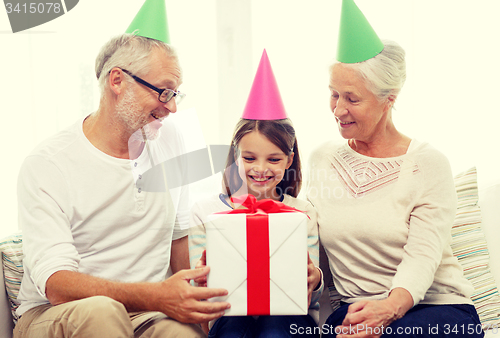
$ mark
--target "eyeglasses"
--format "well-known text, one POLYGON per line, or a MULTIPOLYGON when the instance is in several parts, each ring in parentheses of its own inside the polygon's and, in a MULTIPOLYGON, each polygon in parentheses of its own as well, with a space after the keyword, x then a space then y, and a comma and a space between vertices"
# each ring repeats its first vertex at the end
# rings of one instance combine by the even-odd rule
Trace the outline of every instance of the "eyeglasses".
POLYGON ((155 91, 159 94, 158 96, 158 100, 163 103, 167 103, 169 101, 173 98, 175 98, 176 105, 179 105, 180 103, 186 95, 186 94, 166 88, 167 89, 161 89, 134 75, 130 72, 124 69, 120 68, 122 71, 130 76, 136 81, 141 84, 155 91))

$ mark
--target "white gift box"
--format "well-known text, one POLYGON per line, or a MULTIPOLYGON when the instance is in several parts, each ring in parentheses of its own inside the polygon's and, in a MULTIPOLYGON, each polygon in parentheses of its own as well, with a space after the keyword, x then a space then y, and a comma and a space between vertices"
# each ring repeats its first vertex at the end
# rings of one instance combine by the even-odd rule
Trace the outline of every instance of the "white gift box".
POLYGON ((228 301, 232 307, 224 314, 229 316, 250 315, 306 315, 308 310, 307 297, 307 216, 301 212, 268 213, 268 235, 263 231, 254 232, 254 240, 251 244, 247 244, 247 220, 260 214, 214 214, 209 216, 209 221, 206 225, 207 249, 207 265, 211 268, 207 281, 207 286, 211 288, 223 288, 228 290, 228 296, 212 298, 211 301, 228 301), (255 241, 268 244, 269 262, 268 260, 269 272, 263 271, 248 276, 248 269, 255 271, 255 256, 267 257, 267 247, 262 250, 254 245, 255 241), (255 277, 266 283, 262 290, 254 281, 255 277), (269 285, 266 291, 268 278, 269 285), (262 312, 261 308, 268 309, 262 312), (248 296, 252 297, 247 301, 248 296))

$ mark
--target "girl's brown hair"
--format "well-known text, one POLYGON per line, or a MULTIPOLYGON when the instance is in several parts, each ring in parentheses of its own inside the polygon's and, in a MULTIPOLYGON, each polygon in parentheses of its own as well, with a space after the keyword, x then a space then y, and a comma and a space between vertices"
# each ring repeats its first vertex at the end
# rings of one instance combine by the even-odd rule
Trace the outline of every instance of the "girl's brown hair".
POLYGON ((302 179, 300 159, 295 131, 289 119, 277 120, 251 120, 241 119, 236 126, 226 163, 226 169, 223 178, 223 189, 229 197, 240 188, 243 182, 238 173, 238 168, 234 161, 239 157, 239 151, 238 146, 241 139, 250 132, 257 131, 263 135, 288 156, 294 153, 293 161, 290 167, 286 169, 282 181, 275 187, 279 194, 287 194, 296 198, 301 188, 302 179))

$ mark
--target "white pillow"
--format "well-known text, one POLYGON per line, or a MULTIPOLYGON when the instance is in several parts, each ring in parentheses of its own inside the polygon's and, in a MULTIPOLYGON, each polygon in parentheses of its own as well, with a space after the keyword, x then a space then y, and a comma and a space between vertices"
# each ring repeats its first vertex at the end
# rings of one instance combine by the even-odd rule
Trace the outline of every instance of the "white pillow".
POLYGON ((457 193, 458 201, 457 213, 452 231, 452 247, 454 255, 457 257, 463 268, 465 277, 474 285, 475 291, 471 297, 473 301, 484 328, 500 327, 500 295, 493 275, 490 270, 490 258, 485 236, 481 223, 482 223, 481 212, 478 201, 478 189, 476 168, 474 167, 466 171, 455 176, 455 184, 457 193))
POLYGON ((481 209, 482 217, 482 226, 488 245, 490 257, 490 265, 491 271, 496 281, 500 281, 500 182, 485 187, 481 186, 479 193, 479 205, 481 209))

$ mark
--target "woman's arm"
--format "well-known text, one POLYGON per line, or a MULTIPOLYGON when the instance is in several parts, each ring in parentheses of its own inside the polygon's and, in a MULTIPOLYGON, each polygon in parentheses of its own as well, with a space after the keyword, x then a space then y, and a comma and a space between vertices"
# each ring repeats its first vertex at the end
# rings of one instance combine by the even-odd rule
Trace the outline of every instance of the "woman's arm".
POLYGON ((434 281, 436 271, 441 263, 445 247, 450 245, 451 237, 451 230, 456 213, 457 199, 451 168, 446 157, 431 147, 417 159, 419 173, 415 177, 420 188, 418 192, 415 205, 410 213, 408 235, 404 248, 402 259, 398 266, 397 271, 392 281, 391 290, 397 288, 404 288, 411 294, 415 306, 422 300, 434 281))

